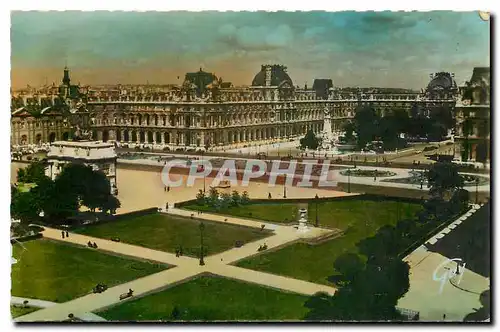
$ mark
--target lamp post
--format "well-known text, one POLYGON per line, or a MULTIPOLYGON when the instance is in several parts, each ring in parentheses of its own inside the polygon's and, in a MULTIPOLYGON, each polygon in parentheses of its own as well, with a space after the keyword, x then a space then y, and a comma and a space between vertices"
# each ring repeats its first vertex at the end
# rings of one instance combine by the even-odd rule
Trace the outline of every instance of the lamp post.
POLYGON ((319 227, 319 223, 318 208, 318 202, 319 198, 317 194, 315 196, 316 209, 315 213, 316 211, 315 220, 315 226, 318 227, 319 227))
POLYGON ((203 192, 205 195, 206 189, 206 181, 204 169, 204 153, 203 149, 201 153, 202 159, 203 175, 203 192))
POLYGON ((284 182, 284 187, 283 198, 287 198, 286 195, 286 182, 284 182))
POLYGON ((460 271, 459 266, 460 268, 460 263, 461 262, 457 261, 457 265, 455 273, 456 275, 460 275, 460 271))
POLYGON ((350 177, 351 171, 349 168, 347 171, 348 181, 348 185, 347 192, 350 193, 350 177))
POLYGON ((475 180, 475 187, 476 191, 475 195, 476 193, 475 198, 475 204, 478 204, 478 187, 479 179, 478 176, 475 180))
POLYGON ((200 248, 200 258, 199 265, 201 266, 205 265, 204 261, 203 242, 203 231, 205 226, 204 225, 202 221, 199 226, 200 230, 200 241, 201 239, 200 248))

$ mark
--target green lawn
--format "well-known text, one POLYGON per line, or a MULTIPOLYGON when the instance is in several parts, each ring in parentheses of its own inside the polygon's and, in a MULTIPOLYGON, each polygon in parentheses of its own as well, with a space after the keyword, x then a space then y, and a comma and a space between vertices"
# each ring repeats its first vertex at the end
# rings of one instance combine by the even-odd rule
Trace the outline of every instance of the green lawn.
POLYGON ((97 283, 106 283, 109 287, 161 271, 169 267, 164 264, 157 264, 105 254, 92 249, 82 248, 53 241, 41 239, 23 243, 24 248, 19 244, 13 245, 13 255, 19 261, 12 266, 12 295, 22 297, 39 299, 56 302, 64 302, 88 294, 97 283))
MULTIPOLYGON (((422 208, 421 204, 399 202, 392 200, 386 200, 376 201, 360 198, 361 199, 347 200, 327 201, 318 204, 318 217, 320 225, 343 229, 344 230, 350 227, 364 227, 365 221, 375 227, 375 230, 386 224, 395 224, 398 219, 402 219, 414 216, 416 212, 422 208)), ((316 218, 316 205, 313 201, 308 207, 309 221, 314 222, 316 218)))
POLYGON ((168 289, 97 313, 108 320, 134 321, 145 320, 171 320, 171 314, 175 305, 180 313, 179 320, 190 321, 200 320, 204 321, 223 320, 237 321, 252 320, 301 320, 309 310, 303 306, 308 296, 282 292, 252 284, 221 278, 204 276, 168 289))
MULTIPOLYGON (((394 201, 384 201, 376 202, 364 200, 360 201, 332 201, 317 205, 320 224, 325 224, 347 230, 343 236, 320 244, 314 245, 303 243, 295 243, 284 248, 238 262, 238 266, 251 269, 264 271, 319 283, 329 284, 328 277, 334 274, 333 263, 337 257, 344 253, 358 251, 356 244, 362 239, 374 235, 380 227, 387 224, 395 225, 397 220, 397 210, 399 204, 399 211, 400 219, 414 215, 422 206, 418 204, 406 203, 398 203, 394 201)), ((315 220, 315 209, 310 207, 310 219, 315 220)))
MULTIPOLYGON (((351 225, 356 225, 372 219, 377 223, 383 222, 383 224, 390 223, 399 216, 403 218, 411 216, 420 208, 420 204, 408 203, 399 203, 395 201, 387 200, 376 201, 360 197, 359 199, 322 201, 318 202, 318 215, 320 225, 343 229, 345 229, 351 225)), ((280 223, 293 221, 297 221, 297 216, 300 203, 251 203, 253 204, 235 207, 231 207, 217 213, 231 216, 251 218, 260 220, 280 223)), ((311 199, 308 204, 308 215, 309 222, 314 223, 316 219, 316 203, 311 199)), ((200 210, 206 212, 216 212, 212 207, 206 206, 202 206, 194 204, 185 206, 183 208, 194 210, 200 210)))
POLYGON ((19 307, 10 305, 12 306, 10 306, 12 318, 15 318, 38 310, 41 308, 31 307, 19 307))
POLYGON ((236 207, 232 206, 222 211, 216 211, 213 207, 197 205, 196 203, 184 206, 183 208, 191 210, 199 210, 205 212, 218 213, 231 216, 255 219, 272 222, 280 223, 293 221, 297 221, 297 215, 298 207, 297 203, 260 203, 241 206, 236 207))
MULTIPOLYGON (((198 257, 200 245, 200 220, 179 217, 161 214, 151 214, 143 216, 125 219, 115 222, 105 223, 76 230, 77 233, 108 239, 118 237, 122 242, 168 252, 173 252, 182 245, 184 255, 198 257)), ((272 233, 269 231, 221 223, 204 221, 204 247, 208 255, 227 250, 234 247, 236 241, 251 242, 268 236, 272 233)))

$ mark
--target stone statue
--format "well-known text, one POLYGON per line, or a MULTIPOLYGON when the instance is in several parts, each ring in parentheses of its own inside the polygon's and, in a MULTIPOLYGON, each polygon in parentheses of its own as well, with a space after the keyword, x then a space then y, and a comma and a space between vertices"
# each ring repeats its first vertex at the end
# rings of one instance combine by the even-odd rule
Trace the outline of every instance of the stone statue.
POLYGON ((307 232, 309 229, 307 225, 307 221, 306 217, 307 215, 307 211, 305 208, 301 208, 299 211, 300 216, 299 221, 298 231, 301 232, 307 232))
POLYGON ((331 118, 329 109, 326 106, 324 109, 324 123, 322 135, 322 148, 327 150, 332 148, 333 143, 334 139, 332 131, 331 122, 331 118))
POLYGON ((76 127, 75 132, 73 136, 73 140, 77 141, 84 140, 92 140, 92 132, 91 130, 87 130, 81 129, 79 125, 77 123, 76 127))

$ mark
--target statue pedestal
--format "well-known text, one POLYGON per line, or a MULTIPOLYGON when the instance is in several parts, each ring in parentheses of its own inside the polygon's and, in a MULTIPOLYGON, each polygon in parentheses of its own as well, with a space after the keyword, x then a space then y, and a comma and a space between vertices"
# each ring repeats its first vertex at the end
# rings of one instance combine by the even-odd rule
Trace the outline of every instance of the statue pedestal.
POLYGON ((305 232, 308 232, 310 230, 308 226, 307 225, 306 220, 303 218, 302 217, 299 221, 299 225, 297 229, 299 233, 300 231, 301 233, 305 232))

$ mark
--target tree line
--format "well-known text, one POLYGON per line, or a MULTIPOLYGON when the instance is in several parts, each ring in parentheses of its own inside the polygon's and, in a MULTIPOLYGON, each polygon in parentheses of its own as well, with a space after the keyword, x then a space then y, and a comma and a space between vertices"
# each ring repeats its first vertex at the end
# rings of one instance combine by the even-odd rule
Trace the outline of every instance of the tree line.
POLYGON ((109 181, 104 173, 100 171, 95 171, 89 166, 72 163, 64 165, 60 174, 53 180, 45 175, 45 165, 41 162, 33 162, 25 169, 19 169, 17 175, 18 183, 29 183, 34 185, 29 191, 23 191, 16 185, 11 185, 11 204, 10 209, 12 218, 20 219, 22 223, 28 224, 37 221, 52 225, 59 225, 65 223, 69 217, 75 216, 83 205, 93 212, 97 209, 105 213, 115 213, 121 202, 111 193, 111 187, 109 181))
MULTIPOLYGON (((344 135, 343 140, 346 142, 355 142, 359 150, 370 148, 370 144, 374 141, 382 141, 384 150, 393 150, 405 147, 407 140, 402 138, 401 134, 411 138, 421 138, 430 141, 442 141, 450 129, 454 128, 454 120, 451 108, 444 106, 438 107, 428 111, 424 111, 417 105, 412 106, 409 112, 403 109, 397 109, 390 113, 383 116, 374 108, 370 105, 360 105, 356 110, 355 115, 352 120, 345 123, 343 127, 344 135)), ((311 131, 308 131, 305 136, 300 141, 301 148, 317 149, 321 143, 320 139, 311 131)))
POLYGON ((432 165, 427 174, 430 198, 423 204, 423 209, 412 219, 400 219, 395 226, 386 225, 380 228, 374 236, 366 238, 357 243, 358 253, 345 253, 338 257, 333 264, 336 274, 328 277, 337 287, 336 293, 332 296, 325 293, 318 293, 311 297, 304 305, 310 309, 305 320, 371 321, 400 320, 405 319, 397 309, 398 300, 409 291, 409 275, 410 267, 407 262, 402 261, 401 256, 411 249, 413 244, 426 239, 430 232, 441 226, 443 222, 451 220, 468 208, 469 200, 468 191, 463 189, 463 179, 459 174, 456 165, 449 163, 437 163, 432 165))

